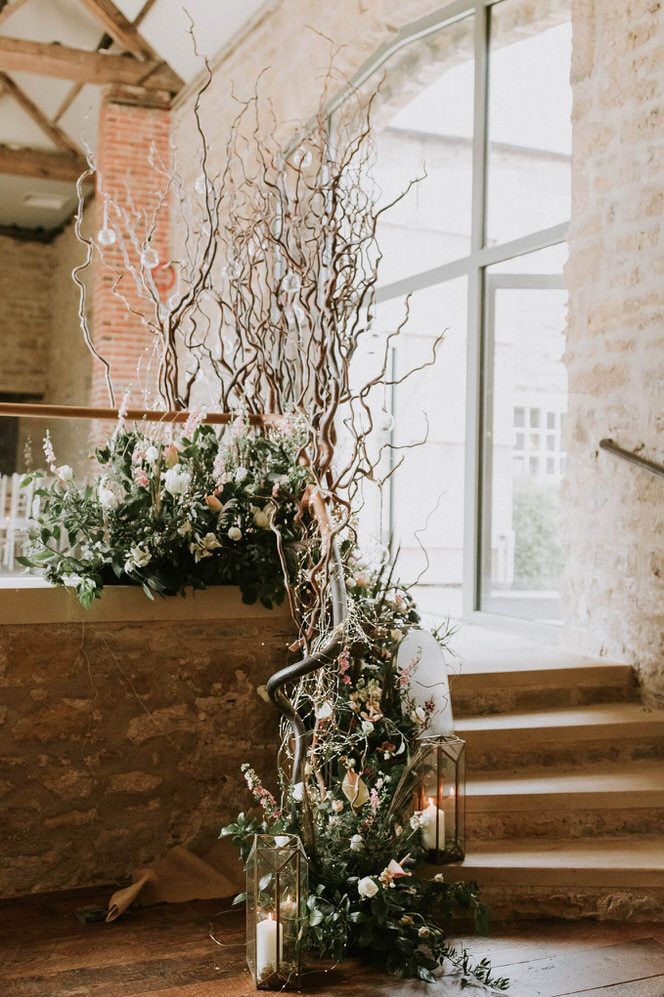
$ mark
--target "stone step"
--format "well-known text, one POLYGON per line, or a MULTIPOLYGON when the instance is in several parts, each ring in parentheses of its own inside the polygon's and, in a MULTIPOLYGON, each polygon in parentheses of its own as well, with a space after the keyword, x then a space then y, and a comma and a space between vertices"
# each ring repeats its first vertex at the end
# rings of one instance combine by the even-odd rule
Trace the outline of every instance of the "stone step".
POLYGON ((638 761, 625 763, 606 763, 581 769, 558 770, 530 769, 517 773, 493 772, 470 777, 467 784, 467 821, 469 842, 510 838, 543 837, 573 838, 589 836, 648 835, 664 834, 664 761, 638 761))
POLYGON ((494 916, 545 916, 656 920, 664 914, 664 849, 661 836, 630 840, 628 847, 624 839, 539 839, 535 842, 525 839, 489 842, 473 846, 463 863, 437 867, 428 864, 421 869, 424 875, 442 874, 448 881, 471 881, 477 883, 494 916))
POLYGON ((583 766, 607 760, 654 759, 664 757, 664 710, 651 710, 637 703, 613 703, 563 709, 516 712, 459 718, 455 725, 457 734, 467 742, 468 774, 476 774, 480 771, 518 769, 526 767, 583 766))
POLYGON ((454 714, 458 718, 466 716, 540 709, 548 709, 623 701, 634 701, 639 697, 635 670, 630 665, 591 662, 581 664, 534 668, 524 667, 463 671, 450 677, 450 684, 454 714))

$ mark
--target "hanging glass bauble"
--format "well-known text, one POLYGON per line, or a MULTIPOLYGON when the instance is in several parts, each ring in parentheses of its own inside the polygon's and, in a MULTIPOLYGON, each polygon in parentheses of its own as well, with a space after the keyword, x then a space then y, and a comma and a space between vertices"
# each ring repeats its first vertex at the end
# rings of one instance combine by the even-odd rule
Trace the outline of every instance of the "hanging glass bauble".
POLYGON ((379 414, 376 421, 376 424, 379 431, 387 433, 391 432, 395 424, 394 416, 384 407, 379 414))
POLYGON ((285 293, 294 294, 300 290, 301 284, 299 275, 289 270, 285 275, 282 281, 282 289, 285 293))
POLYGON ((116 234, 114 230, 107 226, 102 227, 97 234, 97 241, 99 245, 106 248, 115 244, 116 240, 116 234))
POLYGON ((143 251, 141 254, 141 265, 150 271, 159 265, 160 259, 156 250, 148 246, 143 251))
POLYGON ((312 159, 312 154, 310 149, 306 146, 302 145, 295 150, 290 157, 290 161, 295 168, 300 169, 304 169, 311 165, 312 159))

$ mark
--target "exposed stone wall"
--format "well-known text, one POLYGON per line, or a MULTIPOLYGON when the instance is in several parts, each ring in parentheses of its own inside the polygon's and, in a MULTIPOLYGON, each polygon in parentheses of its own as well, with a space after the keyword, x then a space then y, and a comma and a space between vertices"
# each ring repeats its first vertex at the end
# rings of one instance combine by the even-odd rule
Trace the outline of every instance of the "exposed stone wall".
POLYGON ((16 239, 0 234, 0 392, 41 395, 45 389, 47 376, 47 355, 51 316, 52 279, 54 268, 54 250, 51 244, 16 239))
POLYGON ((0 626, 0 802, 3 830, 0 845, 0 897, 121 880, 136 866, 154 860, 178 842, 201 848, 215 839, 223 822, 249 804, 239 765, 249 758, 270 784, 274 776, 277 736, 276 709, 260 700, 255 688, 285 662, 290 629, 288 616, 258 611, 257 617, 209 622, 76 623, 0 626))
POLYGON ((565 272, 570 294, 566 363, 569 372, 568 469, 565 497, 569 525, 566 594, 570 644, 586 651, 637 664, 648 696, 664 698, 664 564, 663 487, 662 480, 597 450, 600 438, 611 437, 629 449, 662 461, 664 357, 664 172, 661 137, 664 124, 664 12, 660 0, 601 0, 576 0, 574 7, 573 56, 574 119, 573 148, 573 200, 569 263, 565 272))
MULTIPOLYGON (((261 80, 261 91, 272 100, 277 122, 284 122, 288 135, 292 134, 294 120, 306 120, 317 107, 331 53, 331 39, 335 50, 334 67, 340 81, 351 76, 384 42, 388 41, 406 24, 441 8, 440 0, 371 0, 340 0, 334 3, 322 3, 317 0, 276 0, 253 28, 231 46, 216 64, 212 83, 202 102, 202 114, 211 147, 212 169, 221 167, 230 123, 240 109, 231 96, 233 86, 240 97, 249 97, 254 93, 258 76, 267 69, 261 80)), ((173 112, 174 133, 181 171, 192 181, 198 171, 197 158, 191 153, 199 147, 192 115, 194 95, 190 94, 173 112)))

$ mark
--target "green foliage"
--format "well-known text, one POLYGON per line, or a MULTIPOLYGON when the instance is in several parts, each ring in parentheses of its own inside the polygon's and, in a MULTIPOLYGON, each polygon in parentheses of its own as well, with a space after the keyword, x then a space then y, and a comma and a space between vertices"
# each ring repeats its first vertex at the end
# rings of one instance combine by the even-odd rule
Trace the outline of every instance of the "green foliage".
POLYGON ((50 582, 74 586, 82 604, 88 608, 107 584, 141 585, 147 596, 172 595, 217 584, 240 585, 245 603, 260 602, 268 608, 284 600, 284 573, 276 539, 280 536, 289 573, 295 569, 291 548, 302 537, 295 516, 310 475, 296 460, 303 440, 297 427, 257 433, 238 420, 219 437, 211 426, 199 425, 175 442, 165 443, 138 430, 119 429, 96 453, 92 481, 77 485, 68 467, 57 468, 52 460, 53 481, 48 481, 42 472, 36 472, 40 505, 28 552, 19 562, 43 573, 50 582))
POLYGON ((563 555, 560 538, 561 515, 558 491, 553 485, 539 485, 526 478, 519 478, 514 482, 513 505, 513 527, 515 535, 514 587, 530 590, 557 588, 563 564, 563 555))
MULTIPOLYGON (((465 951, 457 952, 446 942, 446 927, 457 913, 472 917, 478 930, 487 930, 487 912, 472 884, 447 882, 443 874, 426 881, 417 875, 417 860, 424 858, 420 816, 399 803, 397 788, 418 738, 430 722, 434 703, 416 704, 410 692, 411 667, 399 669, 395 656, 405 632, 420 623, 411 596, 392 581, 387 567, 373 573, 361 565, 350 542, 344 545, 347 587, 351 597, 347 644, 334 664, 300 686, 297 697, 301 714, 308 716, 313 735, 307 757, 307 781, 299 787, 282 786, 282 803, 265 790, 253 769, 244 765, 245 780, 262 812, 260 816, 241 815, 220 833, 231 836, 245 860, 255 833, 279 834, 287 831, 311 838, 308 911, 308 944, 318 955, 337 961, 351 954, 376 963, 396 975, 435 983, 445 963, 451 963, 463 983, 483 983, 497 990, 506 990, 507 980, 494 979, 487 961, 475 965, 465 951)), ((443 646, 449 634, 441 631, 436 635, 443 646)))

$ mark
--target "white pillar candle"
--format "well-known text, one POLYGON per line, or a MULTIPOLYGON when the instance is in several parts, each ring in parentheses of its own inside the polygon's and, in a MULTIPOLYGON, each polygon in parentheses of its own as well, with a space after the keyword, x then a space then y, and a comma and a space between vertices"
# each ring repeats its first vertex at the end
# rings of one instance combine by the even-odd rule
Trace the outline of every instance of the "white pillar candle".
POLYGON ((429 850, 443 850, 445 846, 445 816, 444 812, 436 807, 434 799, 430 797, 428 805, 422 813, 422 838, 424 846, 429 850))
MULTIPOLYGON (((277 947, 278 923, 270 912, 267 918, 260 920, 256 926, 256 975, 258 982, 268 973, 276 972, 277 966, 277 947)), ((280 957, 283 951, 283 939, 279 938, 280 957)))

